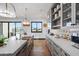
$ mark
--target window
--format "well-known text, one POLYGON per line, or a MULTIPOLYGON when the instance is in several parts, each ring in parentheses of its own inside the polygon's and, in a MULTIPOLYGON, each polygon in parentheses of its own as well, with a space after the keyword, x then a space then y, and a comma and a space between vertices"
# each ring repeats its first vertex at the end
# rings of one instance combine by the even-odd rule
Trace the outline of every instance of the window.
POLYGON ((42 31, 42 22, 31 22, 31 32, 34 33, 41 33, 42 31))
POLYGON ((16 32, 15 34, 15 23, 9 23, 9 37, 14 36, 15 36, 16 32))
POLYGON ((20 37, 20 36, 24 31, 22 27, 22 26, 21 22, 6 22, 2 21, 4 22, 0 22, 0 35, 3 35, 7 37, 15 36, 20 37), (6 29, 6 30, 5 31, 5 29, 6 29))
POLYGON ((24 30, 23 31, 22 24, 19 22, 15 22, 17 23, 9 23, 9 37, 12 36, 17 36, 19 38, 21 34, 22 34, 24 30))
POLYGON ((5 35, 3 36, 8 37, 8 23, 0 23, 0 35, 5 35))

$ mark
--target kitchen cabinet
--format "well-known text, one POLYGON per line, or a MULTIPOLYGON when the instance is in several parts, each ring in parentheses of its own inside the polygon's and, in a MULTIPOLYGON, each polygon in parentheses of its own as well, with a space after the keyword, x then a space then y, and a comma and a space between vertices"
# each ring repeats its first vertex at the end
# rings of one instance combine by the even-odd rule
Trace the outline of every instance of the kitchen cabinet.
POLYGON ((31 38, 29 38, 25 45, 23 47, 16 55, 19 56, 28 56, 30 53, 33 47, 33 39, 31 38))
POLYGON ((72 17, 71 13, 72 15, 72 10, 71 6, 72 8, 72 3, 66 3, 64 4, 63 2, 62 6, 63 5, 62 9, 64 10, 62 10, 63 16, 63 21, 62 19, 63 23, 63 26, 70 26, 68 24, 72 23, 71 17, 72 17))
POLYGON ((47 46, 52 56, 69 56, 64 50, 54 43, 51 39, 47 37, 46 40, 47 38, 47 46))
POLYGON ((52 43, 51 42, 47 40, 47 45, 46 45, 49 50, 50 53, 53 57, 53 46, 51 45, 52 43))
POLYGON ((51 17, 52 15, 51 23, 52 27, 51 25, 52 29, 56 29, 60 28, 61 22, 60 23, 61 19, 61 6, 60 8, 61 4, 60 3, 56 3, 52 6, 51 11, 51 17))
POLYGON ((26 45, 15 55, 20 56, 25 56, 26 54, 26 49, 27 49, 26 45))
POLYGON ((75 7, 76 6, 75 10, 76 8, 76 24, 79 25, 79 3, 76 3, 75 7))
POLYGON ((58 29, 64 27, 62 28, 67 27, 72 27, 72 24, 79 25, 79 3, 62 3, 58 4, 60 3, 56 3, 52 6, 51 11, 51 29, 58 29), (60 8, 57 8, 56 6, 59 5, 58 7, 60 8))

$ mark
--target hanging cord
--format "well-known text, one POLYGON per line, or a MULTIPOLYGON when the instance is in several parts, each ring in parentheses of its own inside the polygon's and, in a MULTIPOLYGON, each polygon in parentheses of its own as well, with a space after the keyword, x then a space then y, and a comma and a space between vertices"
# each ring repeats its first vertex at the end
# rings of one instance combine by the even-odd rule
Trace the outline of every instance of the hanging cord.
POLYGON ((7 3, 5 3, 6 9, 6 14, 8 14, 7 11, 7 3))
POLYGON ((26 15, 27 16, 26 14, 27 8, 25 8, 25 19, 27 19, 26 15))
MULTIPOLYGON (((14 10, 15 14, 16 15, 16 10, 14 5, 10 3, 12 6, 14 10)), ((17 17, 18 16, 16 16, 16 17, 17 17)))

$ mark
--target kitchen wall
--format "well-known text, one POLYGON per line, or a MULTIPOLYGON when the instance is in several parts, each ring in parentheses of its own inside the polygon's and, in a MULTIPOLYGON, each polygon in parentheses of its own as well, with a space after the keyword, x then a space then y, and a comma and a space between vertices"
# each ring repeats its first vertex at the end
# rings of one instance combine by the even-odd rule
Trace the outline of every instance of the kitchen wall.
POLYGON ((62 35, 63 36, 67 30, 67 34, 68 32, 70 39, 72 34, 73 33, 77 33, 79 37, 79 25, 75 25, 77 26, 64 27, 63 27, 60 29, 51 29, 51 31, 50 32, 58 35, 62 35))
MULTIPOLYGON (((34 35, 34 38, 45 38, 45 36, 48 32, 47 28, 44 28, 43 24, 48 22, 47 19, 31 19, 30 22, 30 26, 29 27, 25 27, 25 25, 23 28, 28 35, 34 35), (42 21, 42 33, 31 33, 31 21, 42 21)), ((0 19, 0 21, 22 21, 24 19, 0 19)))
POLYGON ((30 26, 28 27, 24 27, 24 29, 28 35, 34 35, 34 38, 45 38, 45 36, 48 32, 47 28, 44 27, 43 24, 47 22, 46 19, 38 19, 36 20, 30 20, 30 26), (34 21, 42 21, 42 29, 42 33, 32 33, 31 30, 31 22, 34 21))

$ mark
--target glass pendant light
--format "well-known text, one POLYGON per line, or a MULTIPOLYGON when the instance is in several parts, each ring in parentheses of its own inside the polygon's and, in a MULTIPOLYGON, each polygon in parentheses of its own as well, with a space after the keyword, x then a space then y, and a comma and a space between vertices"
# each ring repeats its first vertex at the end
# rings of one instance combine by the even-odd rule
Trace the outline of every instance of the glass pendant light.
MULTIPOLYGON (((28 21, 26 17, 26 12, 25 14, 25 18, 22 23, 23 23, 23 26, 30 26, 30 22, 28 21)), ((25 13, 27 9, 28 8, 25 8, 25 13)))

